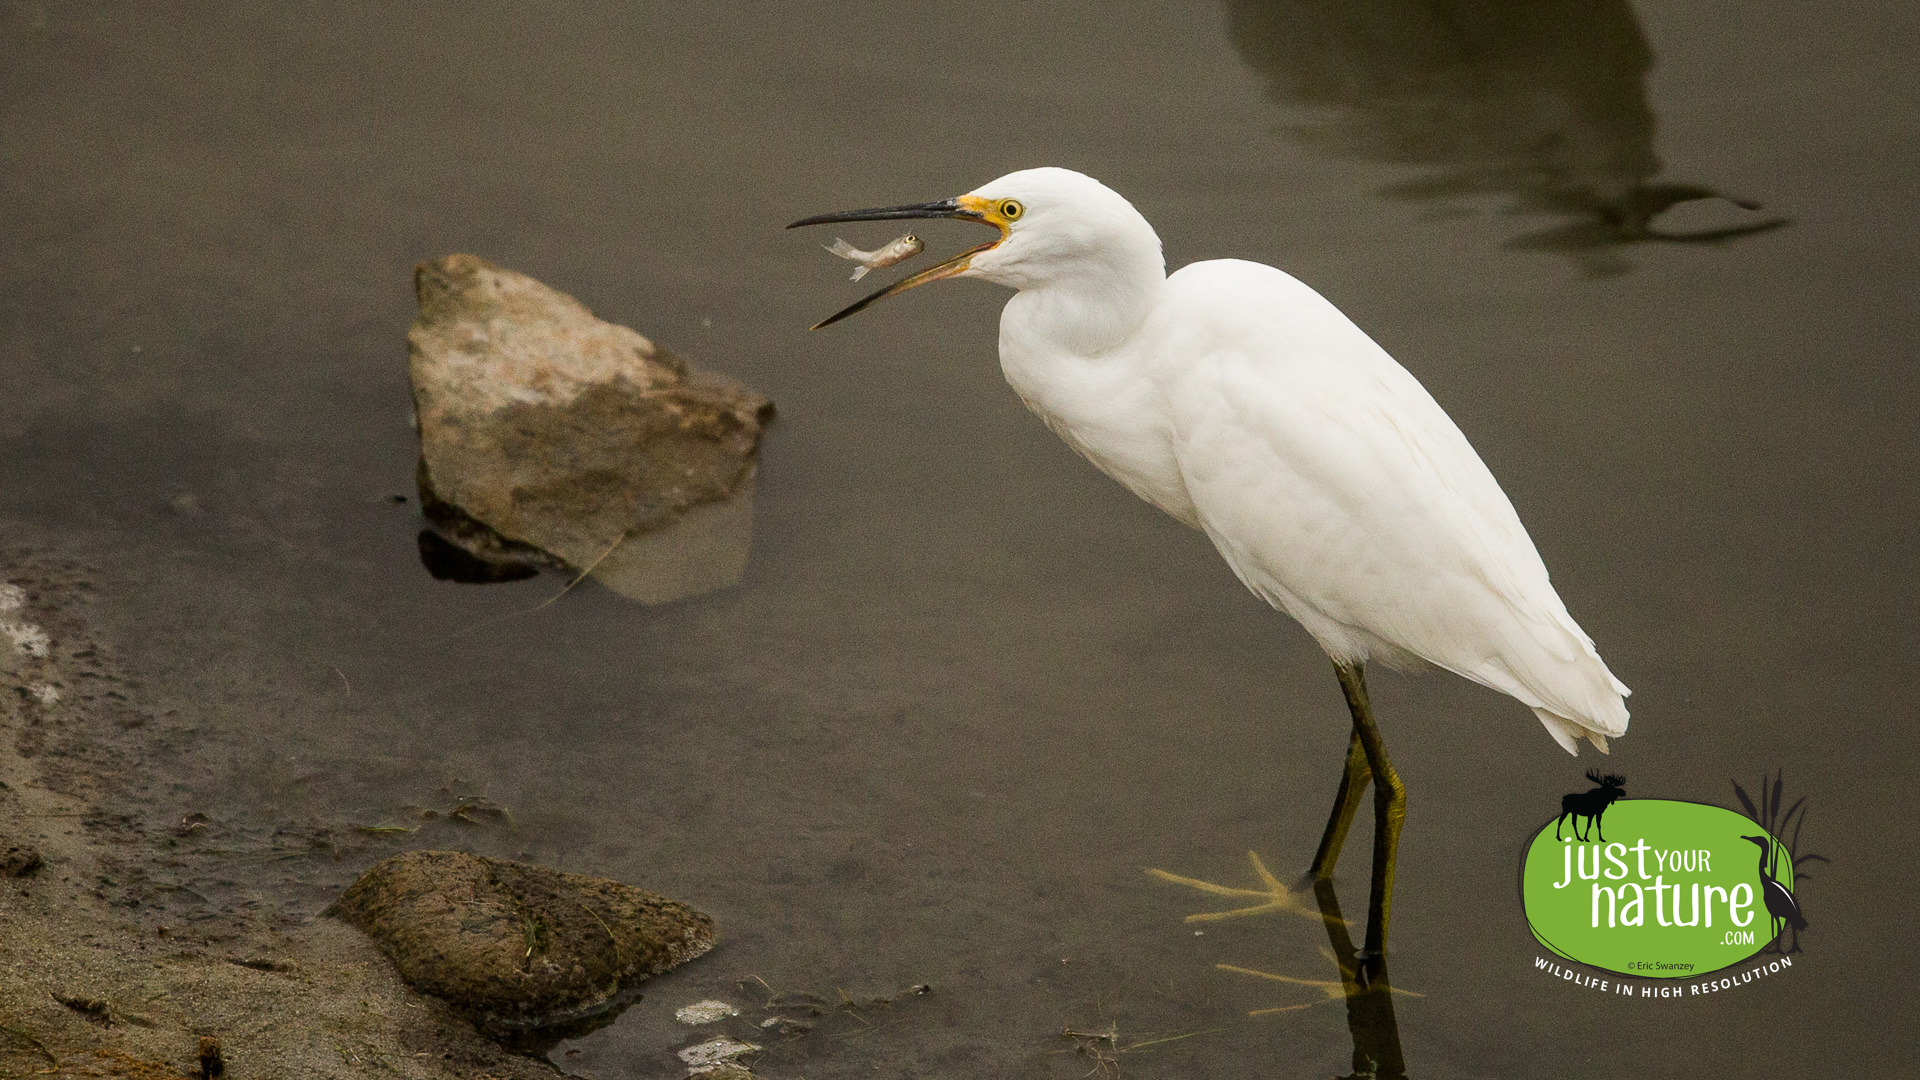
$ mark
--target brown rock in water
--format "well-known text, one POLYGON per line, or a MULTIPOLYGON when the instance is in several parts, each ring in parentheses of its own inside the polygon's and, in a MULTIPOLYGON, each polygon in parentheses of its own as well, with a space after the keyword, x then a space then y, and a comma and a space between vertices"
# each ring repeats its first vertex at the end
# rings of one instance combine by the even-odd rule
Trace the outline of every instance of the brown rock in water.
POLYGON ((635 599, 656 603, 735 583, 744 571, 750 539, 752 493, 759 439, 773 407, 765 397, 720 376, 695 372, 686 362, 631 329, 599 320, 580 302, 533 279, 475 257, 457 253, 415 268, 419 316, 409 333, 410 369, 421 443, 420 490, 428 517, 459 547, 490 562, 539 563, 544 554, 575 570, 591 569, 604 584, 635 599))
POLYGON ((415 989, 444 999, 467 1013, 481 1030, 509 1044, 536 1048, 607 1024, 638 996, 638 983, 708 951, 715 941, 713 920, 682 903, 615 881, 456 852, 414 851, 388 859, 365 872, 327 911, 366 932, 392 960, 404 980, 415 989))

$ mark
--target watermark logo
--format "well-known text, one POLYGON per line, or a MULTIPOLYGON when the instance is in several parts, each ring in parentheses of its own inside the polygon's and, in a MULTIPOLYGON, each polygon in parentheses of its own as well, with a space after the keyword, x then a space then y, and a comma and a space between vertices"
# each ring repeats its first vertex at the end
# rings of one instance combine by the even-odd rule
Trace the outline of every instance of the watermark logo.
POLYGON ((1800 867, 1823 857, 1794 854, 1805 812, 1805 798, 1782 813, 1782 783, 1762 784, 1759 805, 1736 783, 1735 791, 1744 812, 1696 802, 1626 798, 1624 777, 1588 773, 1593 789, 1564 796, 1558 818, 1540 828, 1525 848, 1521 879, 1522 904, 1535 939, 1556 956, 1600 971, 1647 979, 1692 979, 1739 965, 1764 951, 1795 952, 1808 921, 1795 890, 1805 876, 1800 867))

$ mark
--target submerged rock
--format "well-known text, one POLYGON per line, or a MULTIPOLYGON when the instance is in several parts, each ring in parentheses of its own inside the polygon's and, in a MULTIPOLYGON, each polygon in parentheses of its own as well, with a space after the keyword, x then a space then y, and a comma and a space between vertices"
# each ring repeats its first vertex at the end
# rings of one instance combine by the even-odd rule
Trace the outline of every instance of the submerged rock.
POLYGON ((466 1013, 480 1029, 510 1045, 536 1049, 605 1025, 637 997, 640 982, 708 951, 715 941, 713 920, 685 904, 615 881, 457 852, 416 850, 387 860, 366 871, 327 911, 368 933, 413 988, 443 999, 466 1013))
MULTIPOLYGON (((773 413, 769 399, 721 376, 703 372, 629 328, 602 321, 576 300, 531 278, 470 255, 454 254, 415 268, 419 316, 409 333, 410 370, 421 443, 418 477, 424 510, 441 535, 484 563, 534 567, 557 564, 592 574, 622 596, 661 603, 738 582, 750 547, 753 487, 761 432, 773 413)), ((500 580, 512 573, 465 576, 455 567, 443 575, 466 580, 500 580)))

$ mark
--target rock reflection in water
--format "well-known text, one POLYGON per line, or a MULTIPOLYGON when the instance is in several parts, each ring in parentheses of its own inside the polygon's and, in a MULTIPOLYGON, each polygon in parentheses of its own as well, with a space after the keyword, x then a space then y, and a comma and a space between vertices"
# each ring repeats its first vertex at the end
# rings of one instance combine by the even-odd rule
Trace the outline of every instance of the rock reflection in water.
POLYGON ((1508 247, 1566 251, 1591 274, 1618 274, 1630 268, 1617 246, 1638 241, 1715 242, 1775 229, 1788 221, 1754 215, 1760 205, 1697 185, 1653 180, 1662 168, 1653 148, 1654 119, 1644 85, 1654 57, 1627 0, 1226 0, 1232 38, 1243 59, 1264 77, 1275 102, 1316 111, 1318 117, 1289 125, 1292 136, 1336 153, 1363 159, 1430 167, 1431 173, 1385 188, 1388 197, 1439 203, 1485 196, 1509 196, 1511 212, 1559 216, 1562 223, 1511 239, 1508 247), (1685 230, 1660 225, 1660 216, 1677 204, 1713 200, 1698 215, 1719 221, 1685 230))

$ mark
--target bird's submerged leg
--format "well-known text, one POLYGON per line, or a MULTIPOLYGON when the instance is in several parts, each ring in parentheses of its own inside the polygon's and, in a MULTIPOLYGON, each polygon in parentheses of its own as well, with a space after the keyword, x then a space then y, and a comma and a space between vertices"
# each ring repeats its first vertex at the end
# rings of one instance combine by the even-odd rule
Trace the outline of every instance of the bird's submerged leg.
POLYGON ((1375 784, 1375 825, 1373 861, 1365 952, 1369 958, 1383 958, 1389 920, 1397 844, 1405 816, 1405 787, 1392 766, 1371 711, 1361 665, 1335 662, 1335 669, 1348 702, 1357 738, 1375 784))
POLYGON ((1357 729, 1350 740, 1344 771, 1323 837, 1308 874, 1314 880, 1330 880, 1350 826, 1372 776, 1357 729))

